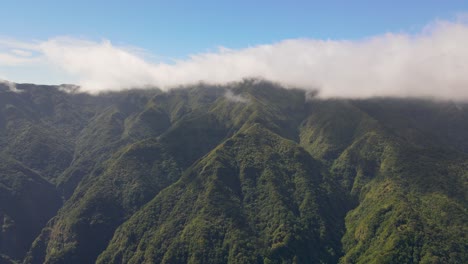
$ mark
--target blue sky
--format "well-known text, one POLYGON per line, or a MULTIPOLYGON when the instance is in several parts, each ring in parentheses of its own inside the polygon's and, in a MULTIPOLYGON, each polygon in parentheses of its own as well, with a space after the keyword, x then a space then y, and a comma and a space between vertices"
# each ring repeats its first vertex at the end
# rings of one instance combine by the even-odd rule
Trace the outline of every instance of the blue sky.
POLYGON ((22 40, 45 39, 63 35, 95 40, 106 39, 118 45, 133 45, 144 49, 161 58, 183 58, 191 54, 213 50, 220 46, 237 49, 260 44, 274 43, 286 39, 300 38, 321 39, 358 39, 388 32, 407 32, 418 31, 428 23, 436 19, 448 19, 468 10, 468 1, 456 0, 448 1, 436 0, 414 1, 266 1, 246 1, 242 0, 230 1, 109 1, 37 1, 3 0, 1 4, 2 22, 0 26, 0 36, 22 40))

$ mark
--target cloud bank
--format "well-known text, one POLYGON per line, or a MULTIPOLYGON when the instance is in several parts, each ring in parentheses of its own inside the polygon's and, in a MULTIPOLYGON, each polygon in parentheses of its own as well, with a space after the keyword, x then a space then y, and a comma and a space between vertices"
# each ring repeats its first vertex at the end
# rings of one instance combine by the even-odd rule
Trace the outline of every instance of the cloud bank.
POLYGON ((47 69, 72 83, 80 85, 82 90, 95 93, 97 92, 150 86, 170 89, 177 86, 201 82, 216 84, 222 84, 248 77, 260 77, 292 87, 310 90, 318 89, 321 97, 338 97, 363 98, 377 96, 418 97, 432 97, 444 99, 457 99, 468 100, 468 23, 461 21, 435 21, 417 34, 389 33, 358 40, 333 40, 291 39, 268 45, 262 45, 236 50, 221 48, 216 52, 196 54, 172 63, 151 62, 140 50, 117 46, 106 40, 100 42, 61 37, 42 41, 23 42, 0 38, 0 75, 9 77, 1 71, 6 68, 20 71, 22 67, 47 69))

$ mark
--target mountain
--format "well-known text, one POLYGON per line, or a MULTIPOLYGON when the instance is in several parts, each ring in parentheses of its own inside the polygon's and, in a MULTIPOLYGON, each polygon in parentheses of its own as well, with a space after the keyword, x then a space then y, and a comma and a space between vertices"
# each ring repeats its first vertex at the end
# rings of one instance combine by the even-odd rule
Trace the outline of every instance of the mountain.
POLYGON ((64 86, 42 86, 16 83, 16 91, 0 83, 0 263, 320 263, 466 263, 468 244, 468 103, 422 99, 377 98, 367 99, 320 99, 302 90, 288 89, 267 81, 248 79, 220 86, 200 84, 163 92, 157 89, 135 90, 89 95, 64 86))

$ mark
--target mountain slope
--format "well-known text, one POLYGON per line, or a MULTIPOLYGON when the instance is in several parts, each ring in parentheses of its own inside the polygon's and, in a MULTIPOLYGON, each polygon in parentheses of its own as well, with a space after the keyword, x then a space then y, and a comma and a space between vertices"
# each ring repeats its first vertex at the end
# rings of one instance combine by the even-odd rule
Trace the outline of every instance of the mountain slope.
POLYGON ((32 263, 312 263, 463 263, 467 258, 468 104, 414 99, 379 98, 359 100, 309 98, 302 90, 287 90, 276 84, 257 80, 246 80, 224 86, 199 85, 162 92, 158 90, 133 90, 94 96, 67 91, 62 87, 17 84, 18 93, 0 85, 0 224, 0 261, 32 263))
POLYGON ((330 225, 327 221, 328 216, 325 208, 327 200, 320 187, 321 180, 319 165, 301 148, 291 141, 283 139, 259 125, 252 125, 225 142, 193 166, 180 181, 157 196, 123 225, 117 231, 107 250, 101 256, 97 262, 140 263, 144 262, 155 263, 245 263, 266 262, 274 260, 306 262, 330 262, 337 259, 336 248, 333 248, 333 233, 329 231, 330 225))

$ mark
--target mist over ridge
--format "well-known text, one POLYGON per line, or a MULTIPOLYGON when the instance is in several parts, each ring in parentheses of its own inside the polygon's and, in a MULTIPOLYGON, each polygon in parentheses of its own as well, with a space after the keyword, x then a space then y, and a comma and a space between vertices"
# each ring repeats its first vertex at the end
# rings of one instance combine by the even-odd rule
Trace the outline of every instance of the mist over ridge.
MULTIPOLYGON (((65 37, 59 37, 41 41, 24 42, 8 39, 0 39, 0 66, 28 67, 37 68, 52 80, 59 79, 63 82, 80 85, 82 91, 93 93, 123 90, 131 88, 158 87, 164 90, 169 90, 175 87, 203 82, 209 84, 224 84, 252 77, 257 77, 277 82, 284 86, 318 91, 318 96, 324 98, 338 97, 353 98, 365 98, 379 96, 404 97, 425 97, 462 100, 468 99, 468 48, 468 26, 464 20, 459 19, 455 21, 436 21, 428 25, 420 32, 415 34, 399 33, 388 33, 359 40, 337 40, 291 39, 271 44, 260 45, 237 50, 220 47, 217 51, 192 55, 187 58, 169 63, 152 61, 151 56, 140 49, 115 45, 106 40, 94 41, 65 37)), ((18 81, 7 76, 0 77, 12 81, 18 81)))

